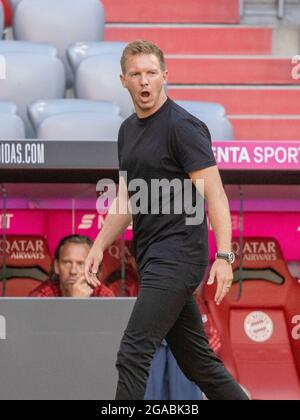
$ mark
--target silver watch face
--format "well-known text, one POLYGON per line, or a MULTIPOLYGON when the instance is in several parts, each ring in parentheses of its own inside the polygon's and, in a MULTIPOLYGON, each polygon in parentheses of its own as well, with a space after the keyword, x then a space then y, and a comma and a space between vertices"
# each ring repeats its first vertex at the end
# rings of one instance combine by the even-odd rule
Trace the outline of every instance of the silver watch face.
POLYGON ((216 253, 216 256, 214 257, 218 258, 225 259, 228 263, 233 264, 235 260, 235 255, 232 251, 231 253, 225 254, 220 253, 216 253))
POLYGON ((235 259, 235 255, 232 251, 229 255, 229 261, 232 265, 234 263, 235 259))

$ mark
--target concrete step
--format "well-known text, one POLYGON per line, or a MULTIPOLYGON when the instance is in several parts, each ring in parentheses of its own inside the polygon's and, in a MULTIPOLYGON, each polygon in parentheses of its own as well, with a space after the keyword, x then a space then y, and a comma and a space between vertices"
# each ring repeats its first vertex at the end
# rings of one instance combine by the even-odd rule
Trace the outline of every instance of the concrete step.
POLYGON ((283 87, 279 86, 212 86, 178 86, 174 85, 169 87, 168 93, 171 98, 179 100, 187 100, 216 102, 221 104, 225 107, 227 114, 238 115, 250 115, 254 114, 273 115, 295 115, 300 114, 300 85, 292 87, 287 86, 283 87))
POLYGON ((112 41, 122 41, 129 42, 138 39, 147 39, 159 45, 165 53, 172 54, 232 54, 236 55, 241 54, 272 54, 272 28, 250 27, 245 27, 237 25, 201 26, 196 26, 190 25, 186 26, 178 25, 143 25, 107 24, 105 31, 105 40, 112 41))
POLYGON ((148 2, 144 0, 102 0, 106 11, 106 18, 107 22, 160 23, 238 23, 240 18, 239 9, 239 0, 153 0, 148 2))
POLYGON ((293 79, 292 74, 293 65, 290 58, 283 58, 263 56, 217 56, 167 55, 167 61, 169 72, 169 83, 174 84, 185 84, 234 85, 299 85, 299 80, 293 79))
POLYGON ((249 116, 239 116, 229 115, 229 118, 234 127, 235 139, 240 140, 245 140, 249 141, 258 139, 262 141, 280 141, 284 140, 289 141, 300 141, 300 115, 280 116, 255 115, 249 116))

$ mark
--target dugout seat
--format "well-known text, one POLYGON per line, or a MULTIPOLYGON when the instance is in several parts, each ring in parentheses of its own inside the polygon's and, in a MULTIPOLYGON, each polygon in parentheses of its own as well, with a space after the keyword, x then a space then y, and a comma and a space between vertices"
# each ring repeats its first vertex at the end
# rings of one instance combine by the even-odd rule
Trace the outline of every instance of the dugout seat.
POLYGON ((211 135, 213 141, 227 141, 234 140, 234 134, 233 129, 231 123, 227 117, 225 109, 222 105, 215 103, 210 102, 190 101, 177 101, 175 102, 197 118, 201 120, 206 124, 210 131, 211 135))
POLYGON ((11 26, 12 22, 12 16, 13 18, 11 4, 9 0, 1 0, 0 3, 0 10, 1 8, 1 3, 3 7, 4 17, 4 24, 7 28, 7 26, 11 26))
POLYGON ((220 351, 220 356, 238 381, 248 389, 252 395, 253 399, 262 400, 300 400, 300 340, 294 335, 294 322, 295 316, 299 315, 300 305, 300 284, 290 275, 278 242, 272 238, 250 238, 245 238, 245 243, 243 251, 243 270, 239 273, 239 251, 237 250, 238 257, 233 267, 234 273, 234 283, 230 292, 219 307, 215 305, 213 300, 216 290, 215 286, 205 286, 203 291, 204 297, 221 336, 222 345, 220 351), (238 300, 240 285, 239 278, 242 282, 242 297, 238 300))
POLYGON ((16 105, 12 102, 6 101, 0 101, 0 139, 25 139, 25 127, 23 122, 21 118, 17 114, 16 116, 17 109, 16 105))
POLYGON ((45 100, 50 99, 63 98, 65 90, 65 76, 63 64, 58 58, 54 56, 52 47, 45 46, 45 53, 28 52, 27 48, 25 52, 13 51, 7 51, 7 46, 3 47, 3 54, 1 48, 5 41, 0 47, 0 53, 4 56, 6 63, 6 78, 0 81, 0 100, 8 100, 12 101, 17 105, 18 113, 25 123, 26 129, 26 136, 31 139, 34 135, 33 130, 27 116, 27 106, 37 100, 43 99, 45 100))
POLYGON ((30 292, 44 281, 48 280, 51 266, 51 258, 46 239, 40 236, 28 236, 12 235, 7 237, 6 246, 2 244, 0 256, 0 276, 1 280, 0 284, 2 293, 4 285, 3 279, 5 272, 6 284, 6 297, 24 297, 28 296, 30 292), (6 269, 3 268, 4 254, 4 250, 6 250, 5 256, 6 262, 6 269))
POLYGON ((69 46, 75 42, 80 41, 102 41, 104 34, 104 25, 105 21, 103 4, 98 0, 61 0, 57 1, 49 0, 23 0, 15 10, 13 29, 15 39, 33 42, 48 42, 56 46, 59 52, 59 56, 65 64, 67 77, 68 86, 70 86, 73 80, 72 75, 66 57, 66 51, 69 46))
POLYGON ((123 120, 120 116, 120 108, 116 105, 109 102, 101 101, 90 101, 75 99, 60 99, 62 100, 42 101, 38 101, 28 107, 28 116, 34 127, 37 138, 47 140, 53 140, 57 139, 64 140, 87 140, 91 141, 95 140, 117 140, 117 132, 123 120))
POLYGON ((139 289, 139 278, 136 265, 131 253, 132 241, 125 241, 123 251, 122 248, 122 241, 117 240, 104 254, 103 261, 101 268, 101 275, 100 279, 108 288, 114 292, 115 296, 120 297, 120 296, 135 297, 138 295, 139 289), (122 277, 122 255, 124 255, 125 264, 124 266, 125 272, 122 277))

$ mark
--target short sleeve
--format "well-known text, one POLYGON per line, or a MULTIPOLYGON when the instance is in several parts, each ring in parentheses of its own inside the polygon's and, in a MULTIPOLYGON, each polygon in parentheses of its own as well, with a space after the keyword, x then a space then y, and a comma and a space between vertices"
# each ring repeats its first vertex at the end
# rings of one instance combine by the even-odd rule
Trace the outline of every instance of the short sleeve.
POLYGON ((123 170, 122 165, 122 152, 124 140, 124 129, 123 124, 122 124, 119 130, 118 137, 118 157, 119 167, 119 171, 121 171, 123 170))
POLYGON ((174 123, 174 127, 172 135, 172 146, 171 146, 173 155, 182 168, 187 173, 217 165, 212 148, 212 144, 210 132, 205 124, 199 120, 188 118, 182 118, 174 123))

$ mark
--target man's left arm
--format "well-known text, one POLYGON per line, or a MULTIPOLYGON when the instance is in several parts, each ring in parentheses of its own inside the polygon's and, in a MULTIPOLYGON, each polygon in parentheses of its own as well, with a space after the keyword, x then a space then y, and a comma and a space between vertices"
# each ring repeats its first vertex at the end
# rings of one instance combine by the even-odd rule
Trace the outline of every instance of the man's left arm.
MULTIPOLYGON (((221 253, 227 253, 231 252, 232 229, 230 210, 228 201, 217 166, 213 166, 208 168, 189 173, 189 175, 196 187, 202 184, 205 191, 199 191, 204 197, 208 205, 209 218, 215 235, 217 246, 217 251, 221 253), (203 181, 197 185, 197 180, 203 181)), ((215 297, 216 304, 219 305, 230 289, 233 279, 232 265, 223 259, 216 259, 211 269, 208 284, 212 285, 216 278, 217 282, 217 291, 215 297)))

